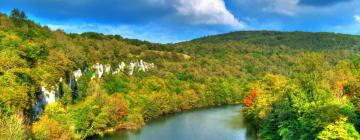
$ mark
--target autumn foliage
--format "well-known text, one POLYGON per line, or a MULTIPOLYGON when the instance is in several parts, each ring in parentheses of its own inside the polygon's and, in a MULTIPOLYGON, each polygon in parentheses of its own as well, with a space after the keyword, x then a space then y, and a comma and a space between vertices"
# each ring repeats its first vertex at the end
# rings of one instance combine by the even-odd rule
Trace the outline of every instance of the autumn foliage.
POLYGON ((243 102, 243 106, 244 104, 245 108, 249 108, 253 107, 253 106, 255 103, 255 101, 257 97, 257 92, 256 90, 252 90, 250 94, 244 98, 243 102))
POLYGON ((110 129, 140 129, 149 120, 159 116, 191 109, 228 104, 244 104, 244 117, 252 119, 257 125, 260 139, 316 139, 318 134, 325 139, 334 136, 347 136, 354 137, 358 135, 356 130, 360 130, 360 48, 360 37, 356 36, 328 33, 283 32, 261 31, 235 32, 227 34, 212 36, 174 44, 159 44, 123 38, 118 35, 107 35, 91 32, 79 34, 66 33, 60 30, 52 31, 48 27, 39 25, 28 19, 20 11, 14 11, 13 18, 0 13, 0 139, 82 139, 95 135, 102 135, 110 129), (97 63, 108 64, 115 68, 122 62, 131 62, 144 59, 155 64, 155 69, 146 72, 136 71, 131 77, 126 71, 117 74, 107 73, 101 78, 91 78, 94 71, 88 68, 97 63), (41 92, 40 87, 45 85, 64 94, 56 100, 56 104, 46 106, 37 119, 33 119, 35 102, 41 92), (78 79, 75 87, 71 86, 72 71, 82 69, 83 76, 78 79), (59 83, 61 77, 63 81, 59 83))

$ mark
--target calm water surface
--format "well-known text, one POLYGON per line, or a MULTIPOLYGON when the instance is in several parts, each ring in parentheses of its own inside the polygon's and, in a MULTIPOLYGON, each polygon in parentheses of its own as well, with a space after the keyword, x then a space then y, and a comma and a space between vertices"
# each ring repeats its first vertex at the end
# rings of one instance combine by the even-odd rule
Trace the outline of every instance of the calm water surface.
POLYGON ((130 131, 122 130, 110 135, 106 136, 102 138, 96 138, 103 140, 250 140, 254 139, 254 132, 250 131, 251 129, 246 128, 244 122, 243 117, 240 111, 243 108, 240 106, 223 106, 221 107, 202 109, 170 115, 163 117, 158 118, 148 122, 146 124, 142 129, 135 131, 130 131))

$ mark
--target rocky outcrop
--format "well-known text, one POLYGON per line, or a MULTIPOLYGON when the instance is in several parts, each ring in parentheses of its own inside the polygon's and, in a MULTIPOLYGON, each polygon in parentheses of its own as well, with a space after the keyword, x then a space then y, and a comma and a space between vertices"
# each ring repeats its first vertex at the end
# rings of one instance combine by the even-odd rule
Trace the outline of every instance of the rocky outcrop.
MULTIPOLYGON (((155 67, 154 63, 149 63, 142 60, 138 61, 136 61, 130 62, 127 66, 125 62, 121 62, 112 72, 112 68, 110 64, 104 64, 97 63, 91 67, 94 72, 93 77, 92 75, 91 79, 95 79, 96 78, 101 79, 104 75, 105 74, 113 74, 113 75, 121 73, 125 73, 129 75, 130 76, 134 75, 135 72, 146 72, 154 68, 156 68, 155 67)), ((39 118, 40 114, 42 113, 44 109, 47 104, 50 104, 55 102, 62 97, 62 91, 63 91, 62 87, 63 81, 61 77, 58 84, 47 89, 47 85, 45 83, 41 88, 41 93, 40 97, 37 98, 34 107, 34 113, 35 111, 33 118, 35 119, 39 118)), ((86 73, 80 69, 77 70, 73 71, 69 81, 69 86, 73 91, 73 98, 76 98, 77 81, 86 73)))

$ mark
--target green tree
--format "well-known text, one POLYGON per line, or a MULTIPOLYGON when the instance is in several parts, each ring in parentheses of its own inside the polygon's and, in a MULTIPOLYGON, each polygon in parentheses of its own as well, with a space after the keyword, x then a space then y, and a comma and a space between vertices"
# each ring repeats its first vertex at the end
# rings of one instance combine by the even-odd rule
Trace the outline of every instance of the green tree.
POLYGON ((356 130, 353 124, 347 122, 347 118, 346 117, 342 117, 337 120, 337 121, 326 126, 324 130, 321 131, 317 137, 317 139, 324 140, 332 139, 347 140, 355 140, 360 139, 360 135, 359 134, 356 130))
POLYGON ((11 12, 11 16, 12 18, 21 19, 26 19, 27 17, 24 11, 22 11, 18 9, 13 9, 11 12))
POLYGON ((26 133, 26 128, 24 124, 24 117, 19 113, 18 113, 11 115, 5 115, 0 112, 0 137, 3 139, 25 139, 27 138, 26 133))

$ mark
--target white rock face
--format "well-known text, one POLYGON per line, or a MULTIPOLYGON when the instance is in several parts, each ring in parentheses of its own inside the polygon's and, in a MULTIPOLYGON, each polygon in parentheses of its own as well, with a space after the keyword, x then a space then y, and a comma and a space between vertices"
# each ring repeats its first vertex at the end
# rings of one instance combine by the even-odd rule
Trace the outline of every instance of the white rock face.
POLYGON ((124 62, 120 62, 122 63, 119 65, 119 70, 123 72, 125 70, 126 64, 124 62))
POLYGON ((82 73, 80 69, 77 70, 73 72, 73 76, 74 76, 76 82, 82 75, 82 73))
POLYGON ((140 71, 146 72, 147 71, 150 69, 154 68, 156 66, 152 63, 148 63, 142 60, 138 61, 140 62, 131 62, 129 66, 129 75, 133 75, 133 74, 135 70, 140 71))
POLYGON ((146 71, 146 66, 145 65, 146 61, 144 64, 143 60, 140 60, 139 67, 140 67, 139 71, 140 70, 144 72, 146 71))
MULTIPOLYGON (((36 99, 34 107, 34 115, 32 117, 33 119, 37 119, 39 118, 41 113, 44 111, 44 107, 48 104, 50 104, 56 102, 56 98, 55 91, 52 90, 48 91, 43 85, 41 88, 41 98, 37 99, 36 99)), ((59 79, 62 80, 62 78, 59 79)))
POLYGON ((137 63, 135 62, 131 62, 129 66, 129 74, 130 76, 134 74, 133 73, 137 65, 137 63))
POLYGON ((43 85, 41 88, 42 94, 44 98, 43 100, 44 100, 46 104, 53 103, 55 102, 55 92, 52 90, 49 91, 47 90, 46 89, 43 85))
POLYGON ((109 74, 111 71, 111 65, 110 64, 106 64, 105 67, 105 73, 109 74))
POLYGON ((116 69, 112 74, 114 75, 120 73, 118 72, 121 72, 116 69))
POLYGON ((100 64, 99 66, 98 64, 98 70, 97 68, 98 75, 99 80, 102 76, 104 72, 104 69, 102 64, 100 64))
POLYGON ((119 65, 119 70, 123 72, 124 70, 125 72, 126 64, 123 62, 121 62, 119 65))
POLYGON ((99 80, 101 78, 104 73, 104 66, 102 64, 97 63, 91 67, 94 68, 97 76, 98 76, 99 80))
MULTIPOLYGON (((55 90, 60 91, 59 86, 60 85, 55 85, 56 88, 52 88, 52 90, 47 90, 44 85, 41 88, 42 97, 41 99, 37 99, 34 106, 34 113, 35 111, 33 118, 37 119, 38 118, 40 117, 40 113, 43 112, 43 107, 47 105, 48 104, 56 102, 56 98, 60 98, 61 97, 56 97, 56 93, 55 90)), ((118 66, 113 72, 112 74, 116 74, 122 72, 128 72, 125 70, 129 70, 128 73, 130 76, 134 74, 135 71, 141 71, 145 72, 155 67, 154 63, 148 63, 142 60, 138 61, 137 61, 129 63, 129 65, 126 65, 125 62, 121 62, 118 66)), ((92 80, 96 78, 96 77, 100 79, 101 79, 104 73, 110 74, 111 72, 111 65, 107 63, 104 67, 103 64, 97 63, 91 67, 94 71, 95 69, 95 73, 91 78, 92 80)), ((75 80, 75 81, 71 79, 69 84, 71 88, 73 86, 71 85, 75 85, 78 80, 83 74, 80 68, 79 70, 73 71, 73 76, 75 80)), ((63 82, 63 78, 61 77, 60 76, 59 81, 59 82, 63 82)))
POLYGON ((123 62, 121 62, 118 66, 113 73, 113 74, 117 74, 121 72, 124 72, 125 70, 126 64, 123 62))
POLYGON ((142 60, 140 60, 140 70, 142 70, 144 72, 148 71, 149 69, 153 69, 155 67, 154 63, 149 63, 142 60))

